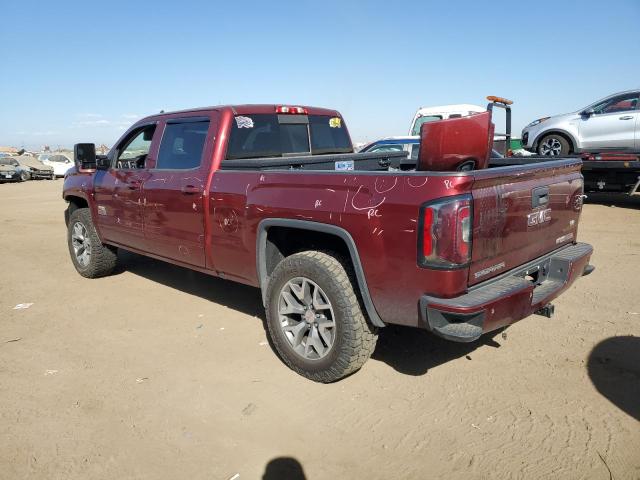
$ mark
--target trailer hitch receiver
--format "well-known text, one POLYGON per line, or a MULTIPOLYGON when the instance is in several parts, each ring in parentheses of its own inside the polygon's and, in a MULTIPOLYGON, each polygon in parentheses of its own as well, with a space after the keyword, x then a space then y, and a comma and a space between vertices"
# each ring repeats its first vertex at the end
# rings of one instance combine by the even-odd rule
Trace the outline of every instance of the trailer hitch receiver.
POLYGON ((548 318, 550 318, 554 315, 555 307, 554 305, 549 303, 536 311, 534 313, 538 315, 544 316, 548 318))

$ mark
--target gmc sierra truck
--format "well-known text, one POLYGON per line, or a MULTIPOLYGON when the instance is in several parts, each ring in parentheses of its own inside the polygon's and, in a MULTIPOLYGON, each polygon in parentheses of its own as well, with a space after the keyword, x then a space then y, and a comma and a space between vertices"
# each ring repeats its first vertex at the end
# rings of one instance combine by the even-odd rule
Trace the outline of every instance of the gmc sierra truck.
MULTIPOLYGON (((242 105, 205 108, 154 115, 136 122, 105 156, 96 156, 94 144, 75 145, 76 166, 67 173, 64 184, 69 253, 79 274, 92 279, 113 272, 119 247, 201 272, 261 288, 268 334, 281 359, 294 371, 316 382, 334 382, 359 369, 373 352, 379 329, 389 324, 418 327, 453 341, 469 342, 535 313, 552 315, 551 301, 593 268, 589 263, 593 247, 576 241, 583 191, 580 159, 561 159, 533 165, 486 168, 493 134, 489 112, 471 117, 474 125, 465 137, 468 119, 443 120, 448 127, 429 133, 434 140, 443 135, 437 149, 423 147, 425 158, 409 160, 404 152, 354 153, 345 122, 338 111, 320 108, 277 105, 242 105), (472 162, 461 152, 475 149, 481 152, 472 162), (446 152, 450 144, 462 145, 456 155, 446 152), (484 130, 472 130, 482 123, 484 130)), ((434 121, 422 130, 438 128, 434 121)))

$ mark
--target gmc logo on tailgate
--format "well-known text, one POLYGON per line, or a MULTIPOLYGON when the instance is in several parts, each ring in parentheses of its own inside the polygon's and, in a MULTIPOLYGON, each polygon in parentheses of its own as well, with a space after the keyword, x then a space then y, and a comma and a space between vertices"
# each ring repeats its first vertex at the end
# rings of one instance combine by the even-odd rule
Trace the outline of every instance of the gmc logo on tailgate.
POLYGON ((527 226, 529 227, 537 225, 542 224, 551 220, 551 209, 549 208, 547 209, 538 211, 527 215, 527 226))

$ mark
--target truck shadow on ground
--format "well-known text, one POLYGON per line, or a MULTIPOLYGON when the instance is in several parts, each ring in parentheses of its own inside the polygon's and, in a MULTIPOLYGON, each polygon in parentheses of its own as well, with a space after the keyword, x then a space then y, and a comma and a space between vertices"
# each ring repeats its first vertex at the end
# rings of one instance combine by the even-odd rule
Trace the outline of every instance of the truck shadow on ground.
POLYGON ((185 293, 196 296, 238 311, 251 316, 258 317, 264 322, 265 316, 259 289, 219 278, 130 252, 120 249, 118 253, 118 273, 126 271, 185 293))
POLYGON ((501 333, 498 331, 484 335, 477 341, 469 343, 459 343, 446 340, 436 336, 424 330, 407 327, 390 325, 380 330, 377 346, 372 358, 387 364, 400 373, 415 376, 424 375, 431 369, 455 359, 464 357, 468 360, 472 360, 470 353, 483 346, 499 348, 500 344, 493 338, 501 333))
POLYGON ((628 336, 621 336, 607 338, 596 345, 590 353, 587 364, 587 372, 597 391, 623 411, 637 420, 640 420, 640 337, 628 336))
POLYGON ((640 195, 631 196, 626 194, 618 193, 587 193, 587 197, 585 201, 586 204, 598 204, 606 206, 631 209, 640 210, 640 195))
MULTIPOLYGON (((118 270, 129 272, 149 280, 260 319, 266 332, 266 318, 259 289, 208 275, 120 249, 118 270)), ((482 346, 491 346, 497 348, 501 345, 492 338, 500 332, 485 335, 478 341, 471 343, 455 343, 440 338, 426 331, 408 327, 390 325, 381 329, 375 352, 372 356, 373 360, 382 361, 401 373, 414 376, 424 375, 432 368, 464 356, 471 361, 470 353, 482 346)), ((273 345, 269 342, 272 349, 277 354, 273 345)))

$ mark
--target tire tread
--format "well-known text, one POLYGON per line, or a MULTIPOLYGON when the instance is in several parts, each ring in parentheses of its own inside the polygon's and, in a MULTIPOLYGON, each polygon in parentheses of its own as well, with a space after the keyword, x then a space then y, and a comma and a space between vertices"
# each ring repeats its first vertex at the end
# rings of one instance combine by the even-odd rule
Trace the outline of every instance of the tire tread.
POLYGON ((310 263, 322 269, 330 275, 344 294, 334 303, 334 310, 340 308, 340 315, 344 322, 342 347, 334 363, 328 368, 322 371, 312 372, 300 368, 289 359, 287 351, 282 351, 289 345, 281 345, 278 335, 273 332, 271 322, 267 320, 270 336, 282 359, 288 367, 305 377, 318 382, 327 383, 333 382, 343 378, 360 369, 373 353, 377 339, 377 329, 368 322, 363 312, 362 304, 354 288, 354 275, 349 264, 332 252, 310 250, 294 254, 286 258, 275 268, 270 280, 267 292, 267 318, 269 319, 272 301, 276 301, 273 289, 274 283, 273 279, 283 274, 295 272, 304 263, 310 263))
POLYGON ((117 249, 102 243, 96 231, 88 208, 77 208, 71 214, 69 218, 69 224, 67 237, 69 250, 73 263, 79 274, 87 278, 97 278, 110 275, 117 265, 117 249), (91 259, 88 267, 84 268, 80 267, 76 261, 71 242, 71 233, 73 226, 76 221, 82 222, 85 226, 90 237, 91 243, 91 259))

